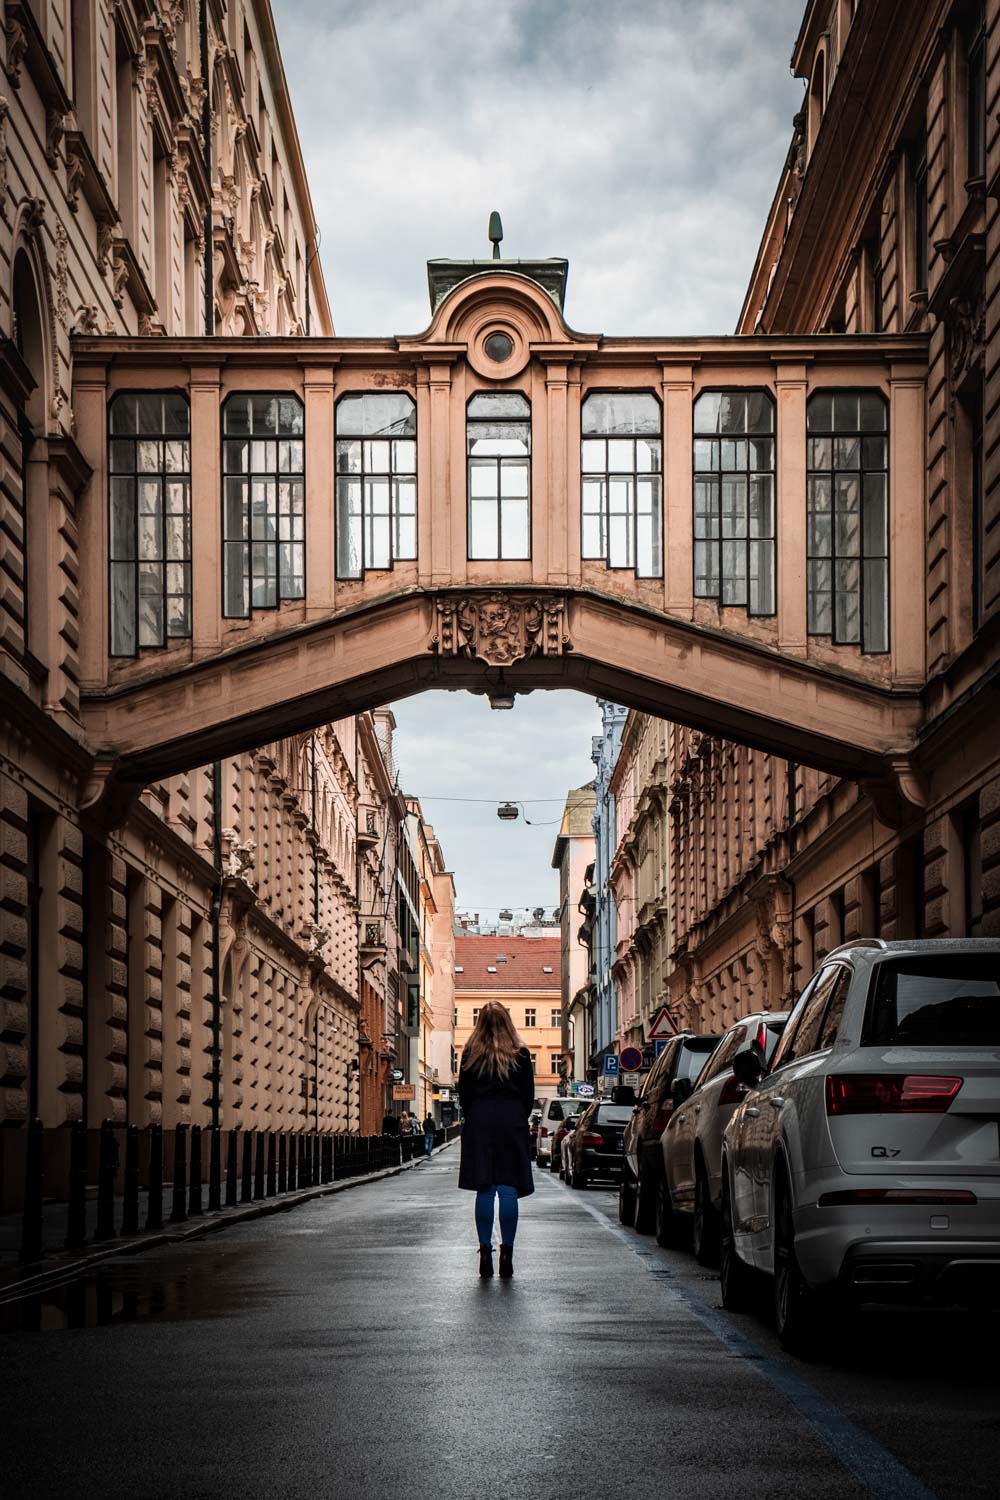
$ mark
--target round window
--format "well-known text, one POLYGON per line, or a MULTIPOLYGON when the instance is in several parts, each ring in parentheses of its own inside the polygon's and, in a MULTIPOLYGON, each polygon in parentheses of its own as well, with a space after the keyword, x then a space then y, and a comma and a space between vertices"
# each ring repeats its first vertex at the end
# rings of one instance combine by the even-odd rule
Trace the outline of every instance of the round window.
POLYGON ((514 350, 514 342, 506 332, 493 332, 485 339, 483 347, 488 358, 496 363, 503 363, 510 358, 514 350))

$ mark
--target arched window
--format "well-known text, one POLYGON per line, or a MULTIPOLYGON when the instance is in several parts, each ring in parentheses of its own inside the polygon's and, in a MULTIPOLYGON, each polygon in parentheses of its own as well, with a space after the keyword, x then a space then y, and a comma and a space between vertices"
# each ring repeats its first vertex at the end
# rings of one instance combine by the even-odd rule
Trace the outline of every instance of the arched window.
POLYGON ((304 598, 305 551, 304 528, 304 408, 298 397, 289 394, 231 395, 225 403, 223 429, 224 616, 246 619, 254 608, 275 608, 281 600, 304 598))
POLYGON ((583 401, 581 417, 581 451, 582 557, 603 559, 610 568, 633 569, 638 577, 662 577, 662 464, 661 409, 658 400, 649 392, 609 392, 591 394, 583 401))
POLYGON ((417 554, 416 519, 416 408, 413 399, 403 391, 345 395, 338 401, 336 411, 336 576, 341 579, 362 578, 367 569, 391 569, 395 561, 414 560, 417 554))
POLYGON ((117 656, 135 656, 141 647, 165 645, 169 639, 191 636, 190 418, 187 398, 177 393, 119 393, 110 406, 109 468, 110 652, 117 656))
POLYGON ((769 615, 775 612, 775 421, 773 401, 765 391, 706 391, 694 403, 694 597, 716 599, 723 605, 746 606, 751 615, 769 615))
POLYGON ((531 407, 526 397, 519 393, 483 392, 471 397, 467 407, 468 511, 468 555, 470 559, 517 560, 531 558, 530 468, 531 456, 531 407))
POLYGON ((859 644, 868 654, 888 651, 888 471, 887 404, 880 393, 871 391, 819 392, 810 397, 807 409, 807 597, 809 634, 830 636, 836 644, 859 644))

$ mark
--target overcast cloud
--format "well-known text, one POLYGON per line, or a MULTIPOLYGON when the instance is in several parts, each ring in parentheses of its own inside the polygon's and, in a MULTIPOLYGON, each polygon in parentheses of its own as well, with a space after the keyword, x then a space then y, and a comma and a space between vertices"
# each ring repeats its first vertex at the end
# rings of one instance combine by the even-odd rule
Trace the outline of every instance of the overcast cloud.
MULTIPOLYGON (((568 256, 567 321, 582 331, 621 334, 732 332, 803 91, 787 67, 805 0, 385 0, 272 0, 322 239, 322 258, 336 329, 341 336, 416 333, 429 323, 425 262, 432 257, 488 256, 487 220, 493 208, 504 218, 506 256, 568 256)), ((465 905, 481 909, 555 902, 557 889, 549 863, 555 829, 498 823, 493 807, 430 801, 430 794, 495 798, 558 795, 590 778, 590 735, 600 728, 596 706, 574 694, 534 694, 506 714, 491 712, 485 700, 458 694, 429 694, 397 706, 399 757, 407 788, 424 797, 465 905)), ((527 809, 529 818, 554 819, 560 808, 554 802, 527 809)))

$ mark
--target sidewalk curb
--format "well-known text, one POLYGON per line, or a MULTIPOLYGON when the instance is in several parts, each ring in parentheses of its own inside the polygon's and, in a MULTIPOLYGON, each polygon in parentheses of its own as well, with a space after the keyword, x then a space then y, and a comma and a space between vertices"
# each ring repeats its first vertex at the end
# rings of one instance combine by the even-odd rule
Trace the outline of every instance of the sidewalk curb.
MULTIPOLYGON (((228 1228, 281 1212, 286 1212, 308 1202, 399 1175, 416 1167, 429 1158, 423 1155, 408 1162, 371 1173, 261 1200, 248 1205, 221 1209, 199 1221, 174 1230, 164 1230, 117 1240, 83 1258, 58 1264, 21 1280, 0 1285, 0 1306, 47 1289, 82 1274, 111 1258, 171 1245, 179 1245, 228 1228)), ((434 1148, 431 1153, 432 1158, 455 1144, 454 1139, 434 1148)))

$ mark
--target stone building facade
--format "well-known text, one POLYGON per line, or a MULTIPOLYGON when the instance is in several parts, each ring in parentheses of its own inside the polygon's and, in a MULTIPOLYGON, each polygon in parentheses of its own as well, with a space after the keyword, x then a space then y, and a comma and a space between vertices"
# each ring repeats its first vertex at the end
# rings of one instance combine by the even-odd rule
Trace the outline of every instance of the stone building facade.
POLYGON ((497 1000, 506 1006, 514 1024, 531 1055, 538 1095, 554 1095, 561 1083, 562 1034, 561 943, 559 937, 515 935, 502 936, 457 934, 454 947, 456 1024, 454 1045, 459 1059, 475 1025, 481 1007, 487 1000, 497 1000))
MULTIPOLYGON (((0 136, 0 1119, 9 1128, 37 1116, 47 1127, 100 1122, 356 1130, 362 1117, 362 1068, 372 1069, 358 1036, 386 1030, 370 1012, 396 985, 394 920, 369 944, 366 919, 392 907, 386 831, 395 818, 390 716, 363 714, 157 782, 120 806, 99 805, 80 717, 78 533, 88 466, 76 444, 70 380, 72 334, 295 334, 332 332, 311 203, 267 0, 205 0, 205 36, 193 0, 38 2, 5 6, 0 136)), ((18 1130, 0 1130, 0 1198, 8 1208, 20 1192, 18 1130)), ((170 448, 170 484, 183 487, 191 467, 190 442, 181 432, 170 448)), ((184 569, 191 542, 178 533, 150 566, 184 569)), ((48 1185, 58 1191, 61 1167, 56 1153, 48 1185)))
POLYGON ((580 908, 591 881, 595 850, 593 820, 596 790, 592 781, 568 792, 550 864, 559 873, 559 905, 557 912, 560 930, 560 967, 563 1016, 561 1046, 565 1059, 564 1071, 568 1078, 586 1079, 589 1053, 588 1004, 591 980, 588 933, 580 934, 586 914, 580 908))
MULTIPOLYGON (((884 0, 813 0, 806 9, 793 54, 793 68, 807 88, 739 322, 739 333, 927 333, 930 350, 924 425, 927 480, 923 574, 907 581, 927 594, 927 631, 915 672, 928 671, 919 749, 893 795, 675 725, 666 730, 663 790, 669 812, 672 964, 667 986, 677 1019, 714 1029, 752 1005, 785 1005, 828 950, 855 937, 992 935, 1000 932, 1000 770, 996 676, 1000 655, 1000 453, 998 447, 997 248, 1000 243, 1000 3, 931 3, 916 7, 884 0)), ((851 539, 830 543, 810 497, 814 520, 806 569, 851 568, 851 539)))

